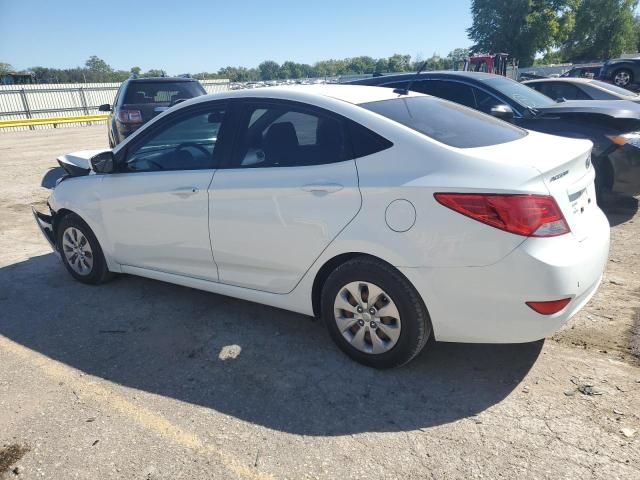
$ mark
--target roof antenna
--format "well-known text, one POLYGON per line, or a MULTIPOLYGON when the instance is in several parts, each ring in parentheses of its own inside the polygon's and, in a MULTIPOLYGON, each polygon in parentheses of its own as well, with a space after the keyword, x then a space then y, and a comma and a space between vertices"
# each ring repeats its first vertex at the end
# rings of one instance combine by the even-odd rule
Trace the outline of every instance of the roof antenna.
POLYGON ((422 71, 426 68, 428 61, 428 60, 423 62, 419 69, 409 82, 407 84, 404 88, 397 88, 393 90, 393 92, 402 95, 408 95, 410 89, 414 82, 416 77, 419 76, 422 71))

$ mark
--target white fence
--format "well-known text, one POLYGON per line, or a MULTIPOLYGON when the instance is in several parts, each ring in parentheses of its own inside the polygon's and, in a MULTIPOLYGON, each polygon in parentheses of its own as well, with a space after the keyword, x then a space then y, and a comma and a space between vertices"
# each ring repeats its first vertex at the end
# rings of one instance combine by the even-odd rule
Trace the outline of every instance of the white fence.
MULTIPOLYGON (((0 120, 10 120, 93 115, 100 113, 97 108, 102 104, 112 104, 120 83, 84 83, 80 84, 47 84, 25 85, 0 85, 0 120)), ((0 133, 9 131, 50 128, 58 128, 72 126, 87 125, 86 121, 73 123, 25 126, 0 128, 0 133)), ((200 82, 208 93, 214 93, 229 90, 229 80, 205 80, 200 82)))

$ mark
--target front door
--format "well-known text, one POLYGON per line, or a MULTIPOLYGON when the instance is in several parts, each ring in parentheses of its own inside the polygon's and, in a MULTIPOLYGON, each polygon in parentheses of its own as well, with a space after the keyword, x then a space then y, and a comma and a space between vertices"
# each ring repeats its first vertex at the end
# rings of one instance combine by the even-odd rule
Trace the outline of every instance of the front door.
POLYGON ((225 107, 221 105, 210 105, 185 111, 181 109, 165 118, 155 127, 123 147, 126 151, 122 159, 118 159, 120 173, 106 175, 100 185, 100 195, 105 228, 112 246, 115 260, 120 264, 217 281, 218 275, 211 249, 208 220, 208 188, 214 175, 215 154, 219 148, 225 107))
POLYGON ((210 188, 210 218, 212 244, 221 282, 274 293, 289 293, 321 253, 358 212, 361 204, 356 167, 347 142, 344 121, 323 110, 311 109, 284 101, 272 101, 268 103, 250 102, 239 106, 237 142, 230 163, 216 172, 210 188))

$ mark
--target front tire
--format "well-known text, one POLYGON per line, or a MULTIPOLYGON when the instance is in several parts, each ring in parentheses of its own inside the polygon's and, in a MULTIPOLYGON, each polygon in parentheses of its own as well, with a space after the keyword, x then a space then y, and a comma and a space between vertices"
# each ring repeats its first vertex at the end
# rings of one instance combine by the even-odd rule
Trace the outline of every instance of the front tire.
POLYGON ((61 219, 57 227, 57 245, 64 265, 68 272, 77 280, 83 283, 95 285, 108 281, 113 275, 109 271, 102 251, 98 241, 90 228, 78 215, 71 213, 61 219))
POLYGON ((321 295, 322 316, 332 338, 341 350, 357 362, 371 367, 383 369, 401 366, 413 359, 424 347, 431 334, 432 328, 427 309, 415 288, 398 270, 379 260, 366 257, 358 257, 343 264, 331 273, 324 284, 321 295))

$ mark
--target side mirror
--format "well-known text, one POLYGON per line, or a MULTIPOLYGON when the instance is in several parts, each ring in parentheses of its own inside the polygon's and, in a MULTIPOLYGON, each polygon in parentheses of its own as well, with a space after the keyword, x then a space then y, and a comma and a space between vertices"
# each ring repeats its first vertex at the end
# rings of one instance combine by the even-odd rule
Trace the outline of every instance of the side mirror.
POLYGON ((566 98, 562 97, 560 97, 556 99, 556 103, 563 103, 567 101, 566 98))
POLYGON ((512 121, 514 117, 514 111, 510 106, 506 105, 498 105, 490 108, 490 115, 508 122, 512 121))
POLYGON ((110 150, 103 152, 96 155, 91 158, 90 161, 92 169, 97 173, 110 173, 114 172, 115 168, 115 164, 113 152, 110 150))
POLYGON ((111 112, 111 108, 110 104, 103 104, 98 107, 98 109, 99 111, 104 112, 111 112))

